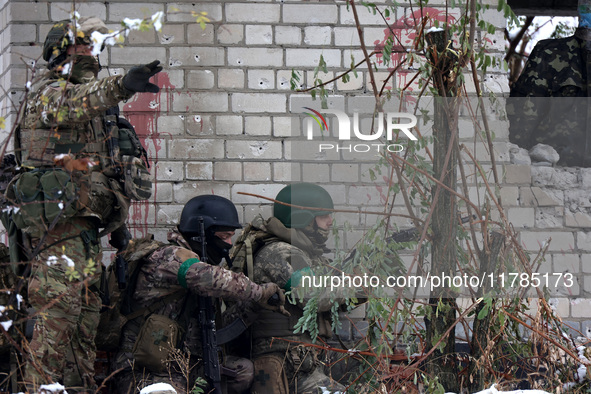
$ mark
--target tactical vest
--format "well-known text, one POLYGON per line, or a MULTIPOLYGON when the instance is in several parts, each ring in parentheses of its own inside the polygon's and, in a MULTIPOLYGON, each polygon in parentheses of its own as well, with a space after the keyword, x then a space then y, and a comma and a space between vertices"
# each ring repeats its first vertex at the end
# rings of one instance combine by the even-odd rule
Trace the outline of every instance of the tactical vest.
MULTIPOLYGON (((118 117, 118 108, 84 123, 70 123, 55 129, 20 127, 15 144, 18 160, 28 171, 15 177, 11 183, 7 195, 13 206, 12 219, 18 228, 34 235, 43 234, 52 223, 62 223, 75 216, 96 218, 104 229, 100 235, 105 235, 126 222, 130 200, 145 200, 151 196, 151 183, 147 167, 140 158, 145 158, 147 164, 146 153, 131 125, 118 117), (72 166, 68 169, 68 163, 63 162, 63 168, 56 164, 61 154, 73 159, 72 166)), ((38 122, 25 118, 25 127, 38 122)))
MULTIPOLYGON (((54 159, 57 155, 64 154, 71 154, 77 157, 88 157, 101 164, 101 158, 107 158, 109 151, 107 145, 107 136, 103 125, 103 121, 102 117, 98 117, 83 126, 87 126, 79 129, 71 128, 61 128, 57 131, 50 129, 32 129, 20 128, 20 146, 21 162, 24 167, 32 167, 36 168, 55 165, 54 159)), ((100 168, 93 167, 92 170, 100 170, 100 168)))
POLYGON ((294 327, 303 315, 302 309, 286 302, 285 309, 292 315, 288 317, 276 312, 263 309, 259 312, 256 322, 253 323, 252 335, 253 339, 277 337, 286 337, 294 335, 294 327))

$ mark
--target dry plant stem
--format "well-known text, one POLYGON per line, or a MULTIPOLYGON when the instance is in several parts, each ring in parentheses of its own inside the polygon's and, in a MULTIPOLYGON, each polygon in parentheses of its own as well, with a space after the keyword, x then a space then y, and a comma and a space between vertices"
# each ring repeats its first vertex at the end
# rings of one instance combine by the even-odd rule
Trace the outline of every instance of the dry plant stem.
MULTIPOLYGON (((297 89, 296 92, 301 92, 305 93, 320 87, 325 86, 335 81, 352 72, 358 67, 364 63, 368 62, 371 57, 379 53, 381 53, 377 51, 373 51, 369 54, 368 58, 363 60, 359 62, 349 69, 343 73, 327 81, 317 85, 315 85, 309 88, 303 89, 297 89)), ((368 65, 369 68, 372 65, 368 65)))
MULTIPOLYGON (((314 343, 310 343, 299 341, 287 339, 285 338, 277 337, 273 339, 286 342, 305 346, 306 347, 313 347, 318 349, 332 351, 338 353, 345 353, 355 355, 361 355, 370 357, 374 357, 378 358, 379 357, 376 353, 368 351, 360 351, 354 350, 354 351, 332 347, 327 345, 319 345, 314 343)), ((395 360, 397 357, 390 355, 380 356, 383 358, 391 359, 395 360)))
MULTIPOLYGON (((480 166, 476 166, 480 172, 490 197, 495 204, 501 217, 503 223, 508 230, 506 234, 515 248, 520 261, 526 272, 531 273, 531 269, 529 265, 528 260, 520 246, 516 238, 515 231, 505 216, 502 208, 492 192, 489 184, 484 175, 480 166)), ((552 315, 551 311, 544 299, 543 294, 539 288, 535 288, 539 298, 543 300, 542 304, 550 317, 552 315)), ((477 162, 468 150, 464 148, 465 151, 475 164, 477 162)), ((550 238, 541 255, 545 254, 545 250, 549 247, 550 238)), ((486 222, 482 230, 486 232, 486 222)))
POLYGON ((462 144, 459 148, 464 151, 477 166, 483 181, 487 189, 489 196, 492 200, 497 208, 501 217, 502 221, 506 227, 509 227, 509 223, 504 213, 499 201, 496 198, 495 194, 491 188, 489 183, 486 179, 486 177, 481 167, 476 163, 478 163, 474 157, 468 149, 462 144))
POLYGON ((571 350, 565 347, 561 344, 543 332, 533 327, 517 317, 506 311, 505 310, 505 314, 516 322, 525 327, 536 333, 553 344, 559 348, 571 357, 578 362, 580 362, 585 365, 591 365, 591 364, 586 364, 581 360, 580 360, 579 356, 574 354, 571 350))
POLYGON ((478 305, 479 305, 482 300, 478 300, 477 302, 471 305, 463 312, 460 315, 447 329, 439 339, 432 347, 427 353, 423 353, 418 359, 411 364, 409 364, 409 367, 418 367, 421 362, 425 360, 437 349, 439 345, 451 332, 457 324, 461 321, 478 305))
POLYGON ((360 41, 360 45, 368 66, 368 72, 372 89, 376 103, 378 108, 378 112, 382 112, 382 107, 380 99, 379 92, 376 85, 375 78, 371 64, 369 56, 364 40, 364 35, 363 30, 360 23, 359 18, 355 4, 355 0, 347 0, 348 4, 350 4, 353 13, 358 34, 360 41))
MULTIPOLYGON (((515 231, 511 226, 511 231, 509 234, 509 238, 511 242, 514 246, 518 256, 520 262, 525 269, 527 273, 531 274, 531 268, 529 267, 528 260, 520 246, 515 236, 515 231)), ((535 288, 538 295, 538 299, 547 315, 548 316, 552 317, 554 321, 560 318, 555 317, 542 292, 539 288, 535 288)), ((548 242, 543 249, 538 255, 543 256, 546 252, 550 242, 551 237, 548 242)))
MULTIPOLYGON (((494 155, 494 148, 491 135, 488 119, 482 98, 482 94, 479 82, 475 61, 473 55, 470 59, 471 67, 475 86, 483 122, 484 127, 490 155, 494 179, 496 184, 500 184, 498 175, 496 167, 496 161, 494 155)), ((499 195, 498 199, 501 204, 501 198, 499 195)))
MULTIPOLYGON (((440 181, 430 174, 425 171, 406 161, 402 158, 393 155, 396 161, 400 161, 412 168, 416 171, 419 172, 435 183, 439 186, 457 197, 462 200, 467 204, 471 205, 471 206, 476 212, 476 214, 480 215, 480 211, 478 207, 468 199, 468 197, 463 195, 441 183, 440 181)), ((239 194, 245 194, 240 192, 239 192, 239 194)))
MULTIPOLYGON (((439 186, 437 190, 438 192, 442 188, 464 201, 465 201, 467 205, 470 205, 474 208, 478 215, 480 215, 480 211, 477 206, 470 201, 467 196, 464 196, 458 193, 454 190, 448 187, 444 184, 438 179, 429 174, 425 171, 413 165, 401 158, 396 156, 392 156, 395 161, 401 161, 415 170, 421 173, 434 182, 439 186)), ((410 267, 409 268, 409 272, 413 269, 418 257, 420 248, 425 239, 433 209, 431 208, 429 212, 428 216, 424 223, 424 226, 422 231, 421 236, 417 244, 417 251, 414 255, 414 257, 410 267)), ((436 191, 431 207, 436 201, 437 193, 436 191)), ((448 148, 448 154, 451 152, 448 148)), ((444 177, 445 173, 442 174, 444 177)))
POLYGON ((403 59, 395 68, 391 70, 387 77, 383 80, 383 83, 381 88, 379 92, 379 96, 381 97, 387 85, 389 80, 392 78, 395 73, 402 65, 406 63, 406 59, 403 59))
POLYGON ((385 16, 381 10, 380 10, 376 5, 374 9, 380 14, 380 16, 388 28, 388 29, 394 38, 395 37, 400 47, 403 47, 403 45, 399 38, 396 35, 393 29, 389 23, 388 22, 385 16))
MULTIPOLYGON (((459 65, 463 68, 467 64, 468 60, 473 58, 473 44, 475 36, 476 24, 476 0, 470 0, 470 17, 468 38, 469 47, 469 51, 467 51, 459 61, 459 65)), ((475 78, 474 82, 476 86, 479 79, 475 78)))
MULTIPOLYGON (((46 379, 47 377, 45 373, 41 367, 35 362, 35 360, 30 357, 31 352, 27 350, 28 348, 28 342, 26 342, 26 339, 24 340, 25 348, 21 347, 4 328, 4 326, 0 325, 0 335, 4 336, 11 344, 14 349, 21 354, 28 360, 38 373, 46 379)), ((25 338, 25 334, 19 331, 18 333, 20 337, 24 339, 25 338)), ((15 322, 18 324, 19 322, 15 322)))
MULTIPOLYGON (((523 250, 521 249, 515 236, 511 232, 510 239, 512 243, 515 247, 520 261, 523 267, 530 276, 532 273, 527 257, 524 254, 523 250)), ((543 300, 543 305, 548 314, 549 315, 553 315, 551 311, 545 300, 544 294, 540 288, 536 287, 536 292, 539 299, 543 300)), ((543 255, 545 254, 549 246, 549 242, 548 242, 541 253, 543 255)), ((548 240, 551 241, 551 238, 548 240)))
POLYGON ((336 209, 332 209, 312 207, 308 207, 291 204, 282 202, 275 199, 256 194, 244 192, 237 192, 237 194, 245 195, 254 197, 266 200, 275 203, 296 208, 304 209, 309 210, 324 211, 328 211, 338 213, 354 213, 364 215, 370 215, 393 216, 402 217, 404 218, 413 219, 413 217, 409 215, 389 213, 376 211, 364 211, 356 210, 336 209))
MULTIPOLYGON (((404 183, 404 178, 401 169, 399 165, 394 165, 393 170, 395 171, 400 188, 400 193, 402 196, 407 210, 414 224, 417 229, 420 225, 420 219, 415 215, 404 183)), ((392 205, 390 209, 393 209, 393 203, 392 205)))
POLYGON ((8 148, 8 141, 10 141, 15 134, 16 130, 20 123, 22 115, 23 115, 25 109, 25 105, 27 98, 28 92, 28 88, 25 92, 25 95, 23 100, 20 105, 16 121, 14 122, 8 135, 4 143, 4 145, 0 154, 0 158, 2 159, 5 157, 7 148, 8 148))
POLYGON ((523 26, 522 26, 517 34, 513 40, 509 40, 508 31, 509 30, 505 29, 505 35, 510 44, 505 57, 503 60, 508 61, 510 57, 516 53, 517 46, 521 41, 527 31, 533 22, 534 16, 528 16, 525 21, 523 26))
MULTIPOLYGON (((396 193, 393 193, 392 197, 389 196, 392 192, 392 188, 390 187, 394 182, 393 177, 395 171, 393 167, 390 171, 389 179, 389 183, 387 191, 386 202, 386 206, 390 205, 389 206, 388 213, 391 214, 394 207, 394 202, 396 197, 396 193), (392 198, 392 204, 388 204, 387 202, 391 200, 389 199, 392 198)), ((386 224, 384 227, 384 236, 387 235, 387 231, 390 226, 390 216, 386 216, 386 224)), ((412 212, 408 212, 411 213, 412 215, 412 212)))
POLYGON ((101 384, 101 386, 99 386, 95 392, 96 393, 100 393, 103 388, 107 389, 106 388, 105 383, 110 379, 114 377, 117 374, 125 369, 125 366, 114 371, 105 378, 101 384))
MULTIPOLYGON (((429 76, 425 82, 423 87, 419 93, 419 97, 422 97, 425 91, 429 85, 430 80, 431 81, 433 75, 433 71, 429 76)), ((417 102, 415 105, 414 112, 416 115, 420 101, 417 100, 417 102)), ((433 160, 432 156, 431 159, 432 160, 433 160)))
MULTIPOLYGON (((475 249, 478 254, 480 253, 480 248, 478 244, 475 230, 473 220, 473 215, 471 206, 467 204, 466 206, 468 213, 470 222, 470 226, 469 226, 474 249, 475 249)), ((467 179, 465 173, 463 162, 460 156, 458 154, 458 165, 460 173, 460 177, 464 195, 469 196, 469 193, 467 185, 467 179)), ((483 234, 483 237, 486 238, 486 234, 483 234)))

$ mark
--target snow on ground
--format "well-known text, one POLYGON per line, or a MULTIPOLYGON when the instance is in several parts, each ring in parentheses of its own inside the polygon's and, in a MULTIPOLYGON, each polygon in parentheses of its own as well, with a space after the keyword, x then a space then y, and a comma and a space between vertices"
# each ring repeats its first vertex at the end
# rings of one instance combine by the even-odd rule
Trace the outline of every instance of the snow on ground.
POLYGON ((67 394, 67 391, 66 391, 64 386, 58 383, 52 383, 54 384, 43 385, 39 387, 38 393, 50 394, 51 393, 58 393, 67 394))
POLYGON ((165 393, 169 394, 176 393, 175 389, 169 384, 163 383, 157 383, 143 388, 140 392, 140 394, 159 393, 165 393))
MULTIPOLYGON (((545 391, 539 390, 526 390, 504 391, 500 391, 495 388, 496 384, 494 384, 489 388, 474 394, 495 394, 499 393, 506 394, 552 394, 545 391)), ((448 394, 454 394, 452 393, 445 393, 448 394)))

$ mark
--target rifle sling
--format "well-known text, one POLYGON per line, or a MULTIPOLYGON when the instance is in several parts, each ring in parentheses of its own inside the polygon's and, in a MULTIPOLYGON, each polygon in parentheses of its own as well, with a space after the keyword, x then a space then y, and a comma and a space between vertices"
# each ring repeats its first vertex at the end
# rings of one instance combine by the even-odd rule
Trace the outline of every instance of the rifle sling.
POLYGON ((253 250, 251 241, 247 238, 244 241, 245 246, 246 250, 247 273, 247 277, 252 281, 255 279, 253 279, 254 273, 254 265, 253 250))

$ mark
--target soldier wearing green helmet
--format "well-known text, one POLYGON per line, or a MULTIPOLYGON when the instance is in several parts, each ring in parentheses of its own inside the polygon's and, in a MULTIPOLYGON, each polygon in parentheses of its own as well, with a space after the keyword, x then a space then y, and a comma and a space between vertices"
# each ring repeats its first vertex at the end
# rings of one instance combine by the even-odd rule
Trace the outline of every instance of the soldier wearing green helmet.
POLYGON ((330 195, 323 187, 310 183, 301 183, 299 184, 289 185, 281 190, 275 199, 286 204, 275 203, 273 207, 274 216, 277 218, 289 228, 304 228, 310 224, 315 217, 322 216, 331 215, 334 205, 330 195))
MULTIPOLYGON (((255 218, 248 229, 256 234, 257 243, 264 244, 251 252, 254 257, 252 272, 246 272, 256 283, 275 283, 286 291, 298 286, 302 275, 310 275, 316 267, 326 267, 329 261, 324 255, 328 250, 326 246, 333 222, 332 215, 334 204, 330 194, 321 186, 309 183, 295 183, 285 187, 277 194, 273 208, 274 216, 266 220, 260 215, 255 218)), ((327 376, 320 366, 318 350, 305 344, 313 342, 308 334, 294 334, 294 327, 303 313, 304 304, 300 300, 296 305, 286 303, 285 308, 291 316, 255 308, 247 304, 233 305, 224 317, 225 322, 239 317, 251 324, 251 354, 254 365, 254 381, 251 392, 260 394, 321 393, 327 388, 330 392, 344 391, 344 387, 327 376)), ((327 338, 332 337, 331 324, 325 315, 330 309, 331 304, 319 305, 318 324, 320 337, 327 338)), ((235 258, 233 269, 242 270, 240 258, 235 258)))
POLYGON ((28 301, 35 310, 42 314, 36 319, 24 378, 28 390, 36 390, 41 384, 63 383, 70 392, 94 390, 95 339, 101 305, 98 292, 102 255, 100 237, 117 232, 125 224, 131 199, 148 199, 151 192, 145 149, 125 150, 132 140, 140 142, 132 128, 124 133, 118 115, 118 104, 141 92, 158 93, 159 87, 148 80, 162 69, 158 61, 131 68, 126 74, 97 79, 100 67, 97 55, 101 48, 93 48, 93 39, 109 33, 106 24, 95 16, 56 22, 49 32, 43 46, 43 58, 47 63, 48 70, 33 92, 28 95, 15 140, 15 153, 23 171, 11 181, 9 200, 15 205, 3 213, 2 219, 11 236, 24 238, 31 269, 28 285, 28 301))

